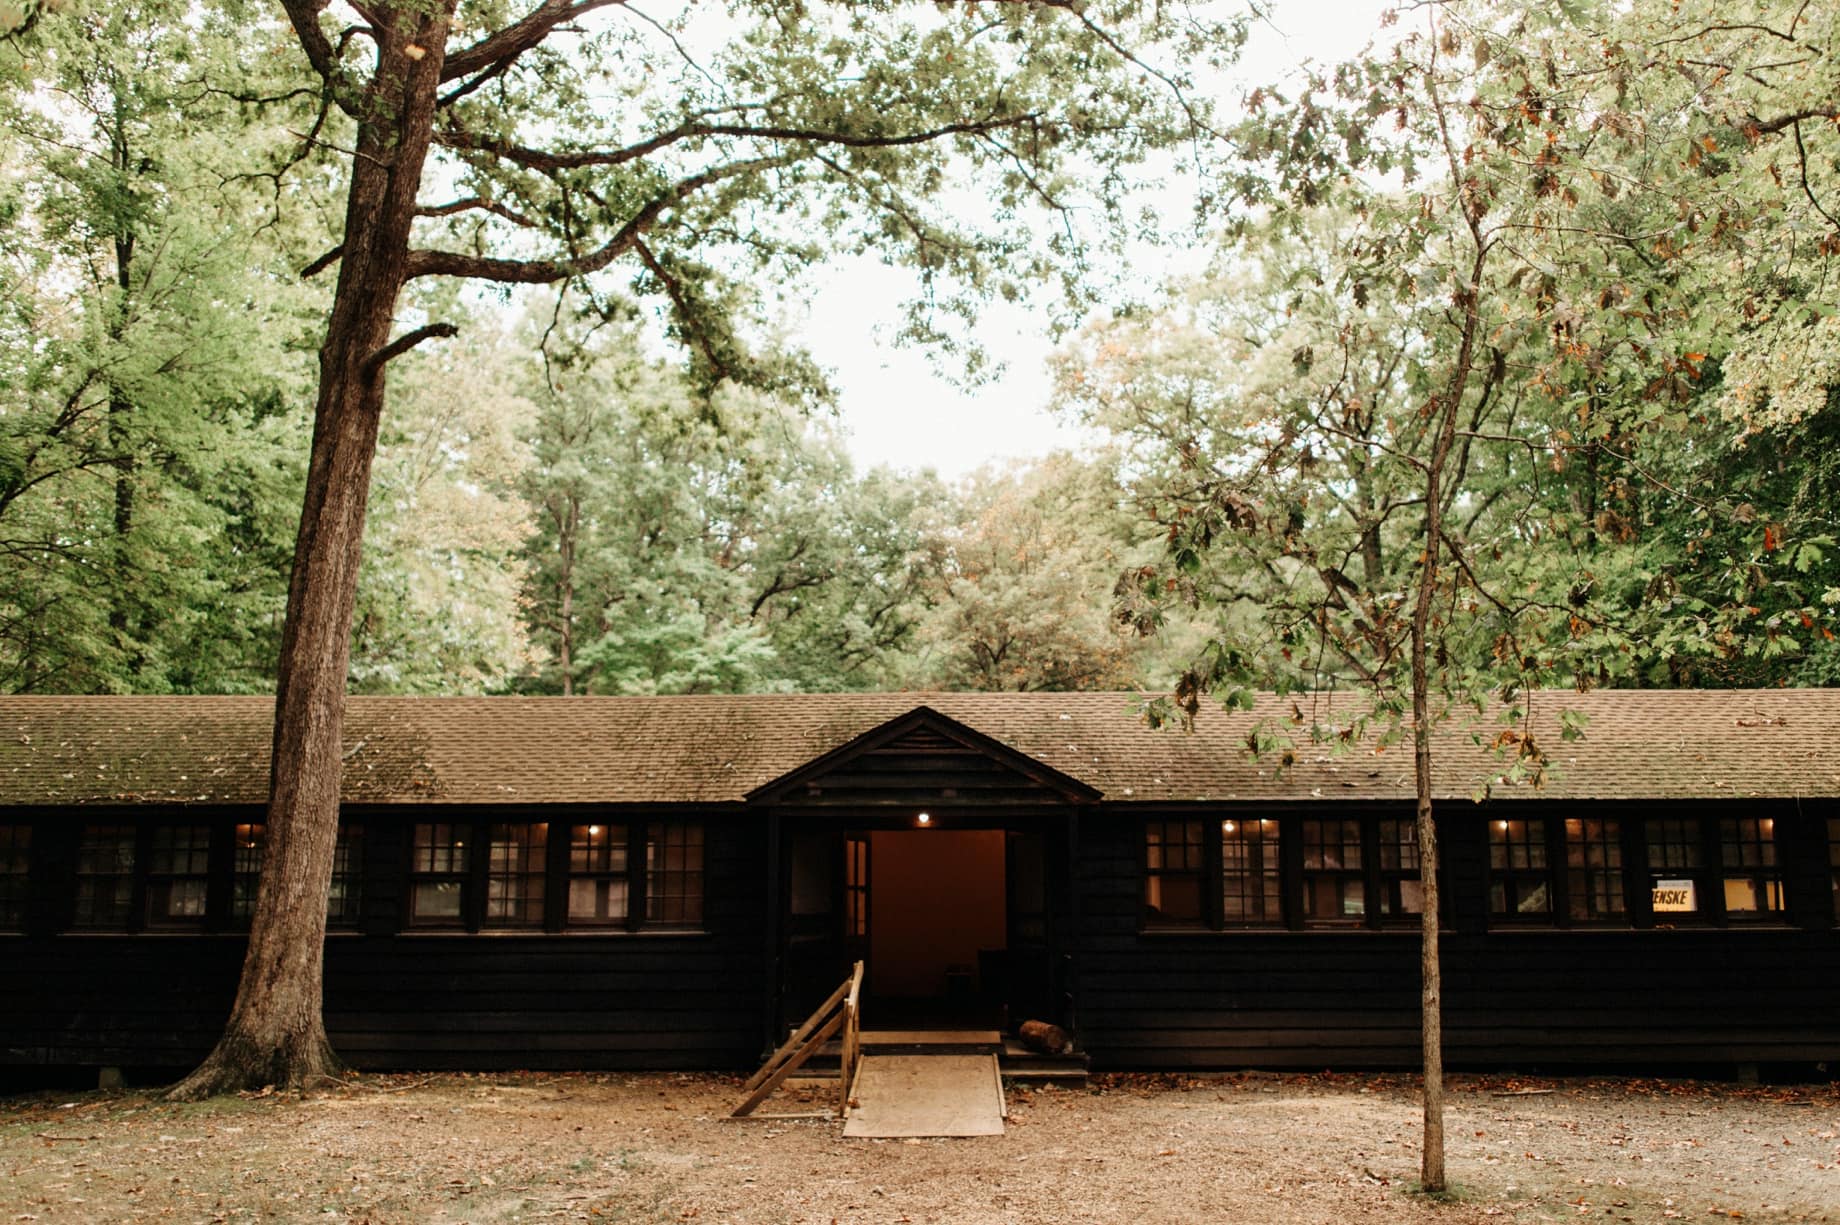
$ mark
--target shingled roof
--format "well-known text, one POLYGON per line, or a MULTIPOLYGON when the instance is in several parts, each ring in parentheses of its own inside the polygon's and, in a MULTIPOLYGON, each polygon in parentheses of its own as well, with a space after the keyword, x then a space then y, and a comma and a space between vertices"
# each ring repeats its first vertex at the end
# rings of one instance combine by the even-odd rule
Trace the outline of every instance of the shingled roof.
MULTIPOLYGON (((1402 800, 1413 795, 1409 745, 1331 751, 1300 734, 1292 765, 1248 756, 1246 734, 1260 719, 1330 721, 1353 702, 1263 697, 1251 713, 1204 709, 1191 732, 1146 727, 1135 694, 890 694, 530 698, 352 697, 345 721, 343 798, 362 803, 740 803, 749 792, 923 705, 1098 790, 1109 803, 1336 799, 1402 800)), ((1494 785, 1496 800, 1840 796, 1840 689, 1758 691, 1608 691, 1534 694, 1532 729, 1553 765, 1543 788, 1494 785), (1589 717, 1584 738, 1563 742, 1557 725, 1562 709, 1589 717)), ((136 803, 260 803, 265 798, 273 705, 266 697, 21 696, 0 698, 0 806, 136 803)), ((1441 798, 1468 798, 1502 774, 1506 759, 1490 746, 1501 725, 1455 721, 1439 729, 1435 791, 1441 798)))

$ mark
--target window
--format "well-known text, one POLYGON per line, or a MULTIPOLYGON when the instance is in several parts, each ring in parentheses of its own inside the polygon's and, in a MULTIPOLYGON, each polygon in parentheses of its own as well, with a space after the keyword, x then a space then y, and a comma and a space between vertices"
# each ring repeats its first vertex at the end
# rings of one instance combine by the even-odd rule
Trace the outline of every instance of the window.
POLYGON ((329 886, 328 907, 328 926, 349 927, 358 925, 361 913, 363 862, 363 830, 361 826, 342 825, 338 832, 333 869, 329 886))
POLYGON ((234 859, 230 917, 246 924, 253 915, 265 841, 265 825, 261 823, 237 824, 233 832, 234 859))
POLYGON ((1301 838, 1303 877, 1303 915, 1308 923, 1360 923, 1368 914, 1362 853, 1361 821, 1305 819, 1301 823, 1301 838))
POLYGON ((156 825, 151 832, 146 888, 147 924, 152 927, 201 927, 206 916, 210 853, 210 826, 198 825, 156 825))
POLYGON ((1568 818, 1565 822, 1565 838, 1567 881, 1567 915, 1571 921, 1579 923, 1610 923, 1622 921, 1625 914, 1620 823, 1614 820, 1568 818))
POLYGON ((544 922, 544 903, 547 850, 547 825, 540 823, 528 824, 495 824, 490 827, 484 927, 542 927, 544 922))
POLYGON ((1198 821, 1150 821, 1145 824, 1145 923, 1150 926, 1200 926, 1204 918, 1204 874, 1203 822, 1198 821))
POLYGON ((23 824, 0 824, 0 930, 19 931, 25 927, 28 891, 32 826, 23 824))
POLYGON ((700 928, 703 919, 704 851, 702 826, 698 823, 652 823, 648 830, 646 849, 647 883, 647 926, 670 928, 700 928))
POLYGON ((1222 857, 1222 904, 1224 921, 1230 924, 1282 925, 1284 919, 1282 899, 1280 823, 1270 819, 1242 820, 1228 819, 1221 823, 1222 857))
POLYGON ((1840 922, 1840 818, 1829 818, 1827 822, 1828 850, 1831 884, 1831 894, 1836 920, 1840 922))
POLYGON ((409 923, 413 926, 463 927, 465 920, 463 909, 464 886, 468 869, 467 826, 437 823, 414 825, 410 868, 409 923))
POLYGON ((1645 821, 1646 856, 1654 917, 1657 925, 1694 921, 1703 916, 1706 904, 1701 896, 1703 857, 1700 822, 1690 818, 1655 818, 1645 821))
POLYGON ((570 926, 600 926, 625 925, 629 914, 629 851, 627 826, 591 824, 572 826, 570 832, 567 920, 570 926))
POLYGON ((1774 821, 1769 818, 1724 818, 1719 820, 1719 850, 1724 908, 1728 919, 1751 920, 1780 915, 1783 909, 1782 879, 1774 841, 1774 821))
POLYGON ((1423 884, 1419 878, 1420 857, 1415 820, 1383 819, 1378 822, 1380 865, 1380 915, 1383 921, 1417 920, 1424 912, 1423 884))
POLYGON ((870 841, 867 836, 846 838, 845 843, 846 866, 844 886, 845 934, 852 940, 866 939, 868 934, 869 903, 868 896, 870 878, 868 860, 870 841))
POLYGON ((1498 922, 1552 922, 1553 914, 1545 820, 1498 819, 1489 822, 1490 870, 1490 918, 1498 922))
POLYGON ((127 825, 85 826, 79 844, 76 869, 76 893, 74 919, 77 926, 91 928, 125 928, 131 912, 135 848, 135 829, 127 825))

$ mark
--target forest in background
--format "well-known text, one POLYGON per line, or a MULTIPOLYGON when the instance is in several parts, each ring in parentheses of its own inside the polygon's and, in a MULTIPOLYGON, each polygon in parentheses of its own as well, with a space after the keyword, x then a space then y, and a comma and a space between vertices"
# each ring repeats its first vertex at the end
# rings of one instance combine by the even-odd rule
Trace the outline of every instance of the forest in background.
MULTIPOLYGON (((1840 674, 1833 634, 1840 334, 1830 273, 1837 253, 1832 15, 1786 4, 1698 30, 1730 63, 1657 72, 1652 12, 1581 5, 1548 15, 1488 4, 1456 7, 1430 52, 1454 65, 1461 102, 1435 96, 1385 49, 1286 92, 1256 92, 1231 136, 1247 166, 1237 209, 1210 218, 1189 278, 1113 306, 1067 340, 1056 363, 1060 411, 1109 432, 1111 445, 944 481, 926 471, 854 470, 809 357, 751 337, 756 377, 740 381, 617 284, 485 297, 421 290, 412 312, 462 321, 458 338, 414 351, 395 367, 373 486, 350 674, 354 692, 670 693, 903 688, 1061 689, 1300 683, 1305 673, 1362 676, 1364 643, 1399 641, 1395 620, 1423 545, 1406 527, 1412 492, 1386 473, 1428 403, 1425 379, 1456 352, 1463 308, 1484 326, 1452 539, 1479 573, 1449 607, 1483 614, 1440 649, 1532 680, 1639 685, 1831 684, 1840 674), (1463 219, 1428 207, 1425 182, 1456 184, 1512 224, 1466 304, 1454 298, 1424 218, 1463 219), (1446 168, 1449 123, 1500 105, 1446 168), (1779 108, 1717 92, 1744 79, 1779 108)), ((301 273, 335 245, 341 169, 314 140, 311 92, 246 6, 141 4, 73 7, 8 44, 0 114, 0 690, 11 692, 253 692, 272 688, 329 282, 301 273)))

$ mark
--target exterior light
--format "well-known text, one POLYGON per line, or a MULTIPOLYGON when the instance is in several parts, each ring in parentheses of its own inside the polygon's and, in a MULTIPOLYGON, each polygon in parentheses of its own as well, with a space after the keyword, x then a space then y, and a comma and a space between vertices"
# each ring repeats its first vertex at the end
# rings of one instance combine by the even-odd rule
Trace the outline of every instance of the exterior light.
POLYGON ((925 827, 931 823, 931 817, 929 813, 925 812, 919 812, 916 818, 918 824, 925 827))

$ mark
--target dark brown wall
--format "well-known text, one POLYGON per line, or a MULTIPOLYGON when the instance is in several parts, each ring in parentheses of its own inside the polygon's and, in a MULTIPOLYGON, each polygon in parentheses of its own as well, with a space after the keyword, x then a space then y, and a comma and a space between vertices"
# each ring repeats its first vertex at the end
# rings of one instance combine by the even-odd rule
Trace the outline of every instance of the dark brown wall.
MULTIPOLYGON (((1830 927, 1824 859, 1811 840, 1788 866, 1789 922, 1768 928, 1648 930, 1489 930, 1486 921, 1486 809, 1450 805, 1439 819, 1449 904, 1443 945, 1445 1058, 1452 1066, 1567 1066, 1618 1064, 1840 1063, 1840 932, 1830 927)), ((1104 809, 1082 823, 1079 871, 1082 913, 1076 968, 1081 1038, 1099 1067, 1412 1067, 1419 1062, 1419 957, 1417 931, 1141 932, 1139 820, 1104 809)), ((1796 848, 1819 817, 1789 810, 1777 817, 1792 824, 1783 843, 1796 848)))

